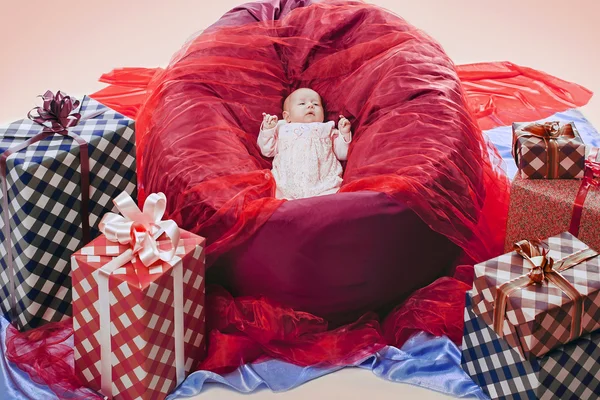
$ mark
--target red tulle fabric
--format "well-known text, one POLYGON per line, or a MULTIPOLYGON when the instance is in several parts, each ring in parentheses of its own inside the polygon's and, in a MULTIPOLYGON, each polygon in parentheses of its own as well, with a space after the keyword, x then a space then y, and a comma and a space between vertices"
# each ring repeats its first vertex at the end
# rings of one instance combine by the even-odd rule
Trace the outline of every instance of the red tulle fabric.
POLYGON ((14 363, 22 370, 29 374, 35 383, 48 385, 60 399, 104 399, 92 391, 85 388, 76 376, 74 370, 74 361, 72 341, 72 320, 67 320, 62 322, 49 324, 43 327, 24 333, 20 333, 12 325, 8 326, 6 334, 6 356, 8 360, 14 363))
POLYGON ((256 143, 262 112, 280 114, 284 97, 297 87, 310 86, 322 94, 330 119, 344 113, 352 122, 354 137, 341 191, 373 190, 387 193, 408 205, 433 229, 457 243, 474 260, 484 260, 502 250, 508 195, 507 179, 499 172, 496 152, 483 138, 479 127, 488 128, 518 120, 532 120, 587 102, 592 94, 586 89, 534 70, 507 63, 475 64, 455 67, 435 41, 403 20, 374 6, 358 3, 337 4, 317 4, 295 9, 280 20, 210 29, 187 43, 165 69, 120 69, 101 78, 112 85, 92 96, 100 101, 137 119, 137 152, 141 202, 146 193, 163 191, 169 199, 169 215, 185 228, 208 237, 210 261, 251 236, 282 203, 273 198, 275 184, 270 173, 270 160, 261 157, 256 143))
POLYGON ((578 107, 586 104, 591 98, 593 93, 580 85, 562 80, 540 71, 506 62, 502 62, 461 65, 457 66, 457 71, 465 92, 471 109, 481 129, 485 130, 500 126, 506 126, 518 121, 523 122, 533 121, 550 116, 559 111, 578 107))
MULTIPOLYGON (((508 181, 498 167, 499 157, 480 129, 546 117, 555 112, 587 103, 590 91, 540 72, 507 63, 477 64, 455 67, 436 42, 398 17, 365 3, 315 4, 295 9, 280 20, 210 29, 186 44, 165 69, 131 68, 116 70, 101 79, 112 85, 91 96, 136 120, 138 169, 141 203, 147 193, 164 192, 168 199, 168 215, 183 228, 208 237, 207 253, 212 260, 253 235, 282 202, 274 198, 275 183, 270 173, 271 161, 261 156, 256 143, 262 112, 280 114, 284 98, 297 87, 311 87, 322 95, 329 119, 344 114, 352 123, 354 138, 345 170, 342 191, 372 190, 387 193, 412 208, 432 229, 447 236, 465 251, 465 260, 481 261, 502 252, 508 201, 508 181)), ((385 318, 381 328, 376 315, 368 314, 353 324, 330 330, 323 319, 278 305, 264 298, 233 298, 222 289, 212 288, 207 297, 209 352, 200 367, 223 373, 247 362, 273 357, 302 365, 337 365, 357 360, 387 344, 401 346, 412 333, 422 330, 437 335, 445 335, 460 345, 465 291, 472 285, 472 267, 459 267, 454 278, 445 277, 418 291, 385 318)), ((19 366, 53 386, 63 378, 75 387, 79 384, 71 372, 72 353, 63 350, 59 339, 70 335, 72 327, 66 323, 55 328, 56 344, 9 331, 7 356, 19 366), (52 362, 56 356, 67 363, 52 362), (45 353, 29 352, 40 347, 45 353)))
POLYGON ((507 206, 508 202, 508 181, 488 158, 494 151, 485 141, 470 112, 454 65, 436 42, 401 19, 379 8, 362 3, 345 2, 341 4, 315 4, 295 9, 280 20, 210 29, 186 44, 165 69, 149 70, 128 69, 117 71, 103 79, 116 85, 94 95, 96 99, 130 114, 135 113, 134 99, 145 96, 136 114, 138 177, 142 202, 146 193, 164 192, 168 199, 168 214, 184 228, 207 237, 209 262, 252 235, 268 219, 282 202, 274 198, 275 183, 270 173, 271 161, 261 156, 256 141, 263 112, 280 114, 284 98, 297 87, 311 87, 322 95, 329 119, 344 113, 352 123, 354 138, 345 170, 342 191, 377 191, 386 193, 409 206, 430 226, 462 247, 472 259, 484 259, 501 251, 507 206), (131 96, 115 97, 120 88, 128 88, 131 96))
POLYGON ((295 311, 276 304, 265 298, 232 298, 230 294, 221 288, 215 286, 208 291, 208 302, 210 306, 207 316, 207 323, 210 327, 210 346, 207 358, 199 365, 199 369, 215 371, 221 373, 228 372, 245 363, 266 358, 274 358, 304 366, 317 366, 348 365, 361 360, 385 346, 378 319, 375 314, 367 314, 354 323, 332 330, 328 330, 328 323, 323 319, 307 313, 295 311))

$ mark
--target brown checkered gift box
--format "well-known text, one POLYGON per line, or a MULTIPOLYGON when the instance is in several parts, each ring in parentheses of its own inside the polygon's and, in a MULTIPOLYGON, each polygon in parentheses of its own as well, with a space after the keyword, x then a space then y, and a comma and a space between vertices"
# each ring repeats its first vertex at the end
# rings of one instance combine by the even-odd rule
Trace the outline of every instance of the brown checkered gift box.
POLYGON ((600 251, 600 186, 600 177, 592 164, 600 165, 600 153, 597 148, 592 148, 586 164, 586 177, 582 180, 571 179, 557 180, 534 180, 526 179, 516 176, 511 185, 510 203, 505 246, 505 251, 511 251, 514 243, 523 239, 534 238, 544 238, 560 234, 562 232, 569 231, 595 250, 600 251), (574 211, 578 202, 580 210, 578 221, 573 221, 574 211), (587 172, 591 172, 591 184, 586 184, 587 172))
POLYGON ((142 213, 128 195, 122 194, 115 199, 115 204, 124 217, 110 213, 105 215, 99 228, 105 233, 74 254, 72 258, 73 314, 76 373, 88 387, 114 399, 163 399, 193 370, 205 354, 204 290, 204 238, 179 229, 172 221, 160 221, 164 212, 165 198, 162 194, 149 196, 142 213))
POLYGON ((519 170, 518 174, 523 178, 536 179, 559 179, 582 178, 584 173, 585 153, 585 146, 574 124, 570 123, 560 126, 559 122, 548 122, 544 123, 513 123, 513 143, 512 154, 519 170))
POLYGON ((475 265, 475 277, 473 289, 473 310, 478 315, 512 346, 518 350, 526 358, 533 356, 540 357, 559 345, 569 342, 583 333, 592 332, 600 327, 600 256, 585 244, 569 233, 565 232, 547 239, 538 246, 526 241, 519 243, 519 252, 514 251, 482 263, 475 265), (538 249, 537 253, 530 249, 538 249), (532 270, 531 276, 526 275, 532 270))

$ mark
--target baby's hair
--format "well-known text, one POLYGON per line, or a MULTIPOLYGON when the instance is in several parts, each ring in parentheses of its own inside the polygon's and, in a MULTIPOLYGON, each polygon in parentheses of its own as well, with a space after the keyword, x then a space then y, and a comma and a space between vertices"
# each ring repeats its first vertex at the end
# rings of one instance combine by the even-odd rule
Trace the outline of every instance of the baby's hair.
MULTIPOLYGON (((283 111, 289 111, 289 104, 291 96, 297 91, 303 89, 308 89, 314 91, 319 97, 321 101, 322 104, 323 102, 323 99, 320 94, 313 89, 309 88, 302 87, 300 88, 295 89, 288 94, 283 103, 283 111)), ((323 109, 324 107, 325 109, 324 105, 323 103, 323 109)))

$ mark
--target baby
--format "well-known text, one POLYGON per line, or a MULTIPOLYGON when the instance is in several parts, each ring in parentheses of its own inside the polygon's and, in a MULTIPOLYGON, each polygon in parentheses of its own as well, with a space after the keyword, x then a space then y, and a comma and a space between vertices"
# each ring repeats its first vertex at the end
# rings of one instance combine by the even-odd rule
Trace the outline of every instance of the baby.
POLYGON ((283 120, 279 121, 276 116, 263 113, 263 120, 258 139, 258 144, 263 155, 267 157, 274 157, 272 171, 277 187, 275 197, 285 199, 296 199, 336 193, 342 185, 342 167, 339 160, 347 160, 349 144, 352 138, 350 122, 340 114, 337 130, 333 121, 324 123, 324 111, 319 93, 307 88, 301 88, 290 94, 284 102, 283 120))

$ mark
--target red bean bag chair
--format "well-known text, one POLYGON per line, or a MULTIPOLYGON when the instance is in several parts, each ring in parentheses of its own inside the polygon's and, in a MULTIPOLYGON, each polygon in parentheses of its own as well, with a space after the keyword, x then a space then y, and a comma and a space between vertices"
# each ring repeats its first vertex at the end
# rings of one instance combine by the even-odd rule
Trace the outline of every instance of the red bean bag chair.
MULTIPOLYGON (((308 0, 272 0, 246 4, 229 12, 214 25, 186 43, 165 69, 119 69, 101 78, 112 85, 92 97, 136 119, 140 203, 148 193, 164 192, 168 199, 168 215, 183 228, 208 237, 209 282, 222 284, 236 299, 221 290, 209 293, 209 325, 213 328, 211 361, 203 367, 217 370, 228 362, 248 361, 263 353, 300 363, 344 358, 350 349, 369 348, 365 343, 384 343, 374 317, 343 327, 327 336, 340 345, 342 335, 368 334, 348 339, 353 344, 334 354, 308 350, 300 339, 312 334, 310 343, 325 347, 315 336, 334 326, 354 321, 371 310, 384 314, 419 288, 450 272, 458 262, 482 261, 502 252, 508 201, 508 181, 500 169, 497 154, 479 129, 545 115, 589 100, 589 91, 539 72, 506 63, 464 66, 457 69, 437 42, 401 18, 372 5, 354 1, 321 3, 308 0), (310 87, 322 95, 328 120, 343 114, 350 119, 354 135, 339 194, 291 201, 275 200, 275 183, 270 172, 271 160, 261 156, 256 141, 263 113, 280 114, 285 97, 298 87, 310 87), (260 350, 238 353, 251 343, 258 344, 260 350), (534 89, 514 92, 516 84, 534 89), (291 348, 304 347, 304 358, 291 348)), ((440 307, 448 299, 461 299, 462 293, 430 290, 437 303, 413 302, 410 319, 402 308, 388 317, 388 342, 399 345, 397 333, 402 323, 438 334, 460 335, 460 306, 452 321, 445 312, 431 312, 434 303, 440 307)))

